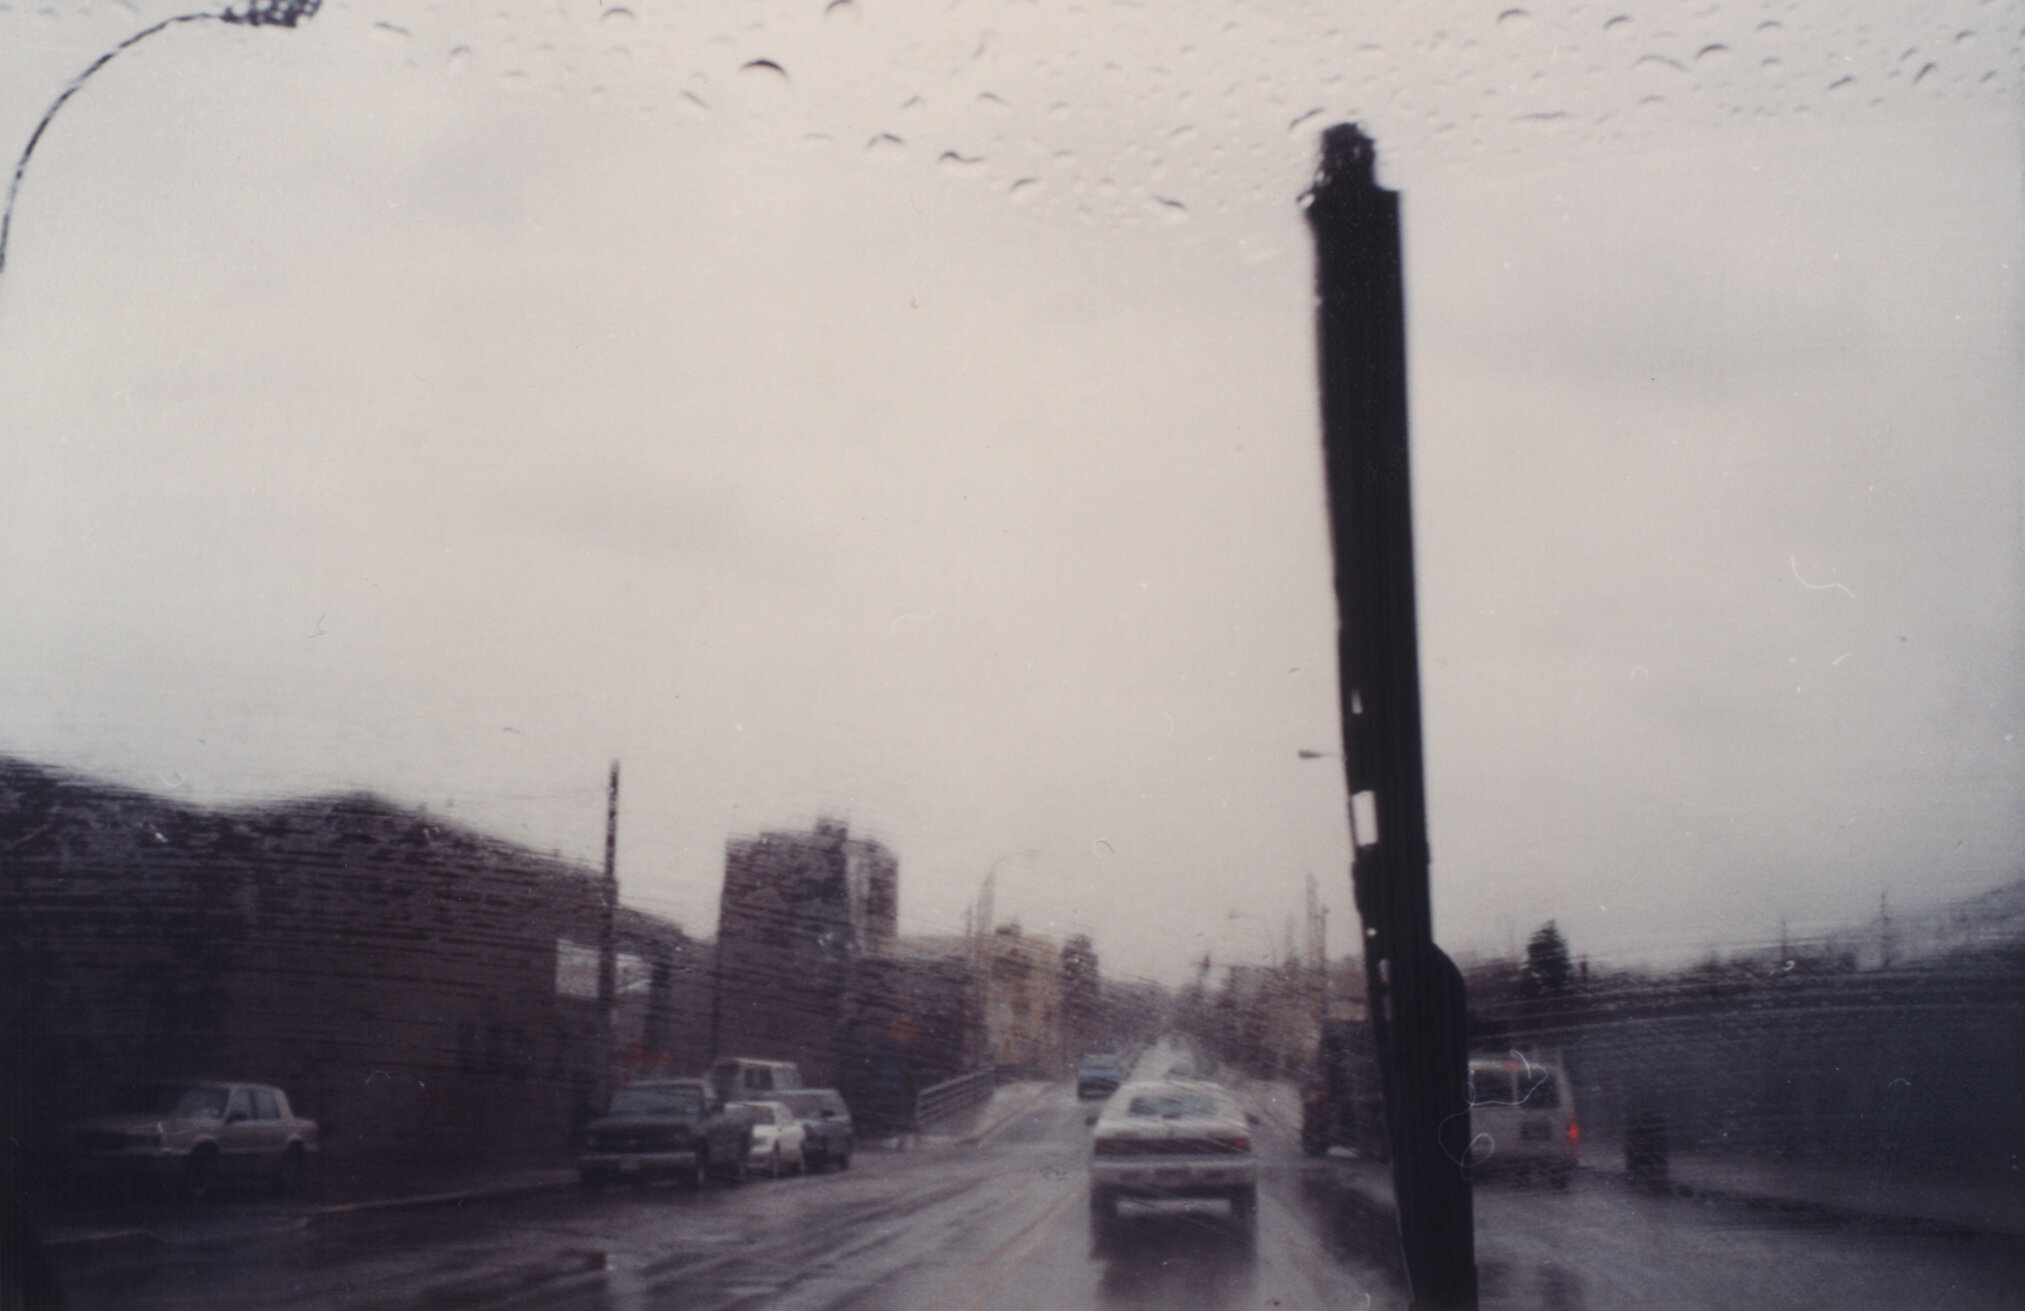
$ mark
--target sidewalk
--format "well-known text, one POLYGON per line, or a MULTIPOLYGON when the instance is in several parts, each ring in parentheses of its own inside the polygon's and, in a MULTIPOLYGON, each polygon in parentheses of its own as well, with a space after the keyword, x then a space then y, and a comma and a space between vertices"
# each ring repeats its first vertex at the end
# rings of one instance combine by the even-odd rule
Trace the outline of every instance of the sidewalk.
POLYGON ((1009 1084, 995 1090, 992 1098, 985 1106, 972 1130, 958 1141, 970 1144, 980 1143, 1015 1118, 1035 1106, 1051 1091, 1062 1086, 1058 1083, 1028 1081, 1009 1084))
MULTIPOLYGON (((2025 1237, 2025 1181, 1895 1171, 1863 1163, 1743 1159, 1704 1152, 1674 1150, 1666 1179, 1658 1188, 1683 1196, 1737 1201, 1764 1207, 1914 1224, 1969 1233, 2025 1237)), ((1584 1144, 1584 1170, 1631 1185, 1619 1143, 1597 1140, 1584 1144)))
MULTIPOLYGON (((1904 1170, 1893 1173, 1862 1163, 1746 1159, 1678 1148, 1671 1153, 1667 1179, 1657 1187, 1679 1196, 1728 1201, 1763 1208, 1908 1224, 1967 1233, 2025 1237, 2025 1180, 1920 1173, 1904 1170)), ((1391 1167, 1332 1153, 1328 1159, 1341 1183, 1373 1207, 1393 1209, 1391 1167)), ((1239 1089, 1255 1114, 1291 1135, 1298 1134, 1301 1113, 1298 1093, 1289 1083, 1245 1082, 1239 1089)), ((1581 1170, 1589 1177, 1632 1188, 1620 1142, 1592 1137, 1583 1143, 1581 1170)))
POLYGON ((482 1170, 443 1168, 313 1179, 302 1193, 283 1199, 248 1190, 200 1203, 139 1199, 57 1211, 36 1217, 37 1231, 45 1247, 55 1249, 188 1243, 300 1229, 327 1217, 454 1205, 469 1201, 564 1190, 576 1186, 576 1170, 558 1165, 482 1170))
POLYGON ((975 1145, 1036 1104, 1051 1090, 1063 1086, 1056 1082, 1020 1081, 996 1087, 987 1100, 968 1110, 945 1119, 929 1129, 908 1136, 916 1141, 975 1145))
POLYGON ((326 1180, 326 1186, 311 1193, 309 1211, 316 1217, 452 1205, 469 1200, 565 1190, 578 1185, 578 1172, 571 1166, 554 1165, 474 1170, 447 1168, 423 1172, 388 1173, 382 1177, 358 1173, 346 1180, 326 1180))

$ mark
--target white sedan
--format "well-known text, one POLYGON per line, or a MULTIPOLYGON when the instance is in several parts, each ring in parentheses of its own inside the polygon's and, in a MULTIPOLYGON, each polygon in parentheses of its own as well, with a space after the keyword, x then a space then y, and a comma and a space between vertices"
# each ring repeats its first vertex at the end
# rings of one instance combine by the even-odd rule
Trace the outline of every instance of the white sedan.
POLYGON ((806 1128, 792 1110, 782 1103, 773 1101, 750 1101, 731 1104, 726 1111, 743 1114, 753 1127, 745 1173, 763 1171, 777 1178, 786 1168, 798 1172, 803 1169, 806 1128))
POLYGON ((1227 1090, 1215 1084, 1190 1080, 1127 1083, 1111 1098, 1094 1124, 1089 1195, 1093 1230, 1100 1240, 1114 1226, 1120 1201, 1210 1198, 1226 1200, 1234 1220, 1248 1228, 1255 1218, 1258 1167, 1251 1140, 1251 1121, 1227 1090))

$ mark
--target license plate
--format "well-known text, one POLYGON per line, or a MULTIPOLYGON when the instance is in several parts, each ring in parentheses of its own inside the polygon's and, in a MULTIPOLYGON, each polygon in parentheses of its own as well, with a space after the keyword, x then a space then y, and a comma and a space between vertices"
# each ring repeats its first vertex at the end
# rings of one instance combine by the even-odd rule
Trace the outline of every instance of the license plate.
POLYGON ((636 1160, 624 1160, 619 1163, 619 1171, 622 1173, 638 1173, 640 1169, 641 1163, 636 1160))

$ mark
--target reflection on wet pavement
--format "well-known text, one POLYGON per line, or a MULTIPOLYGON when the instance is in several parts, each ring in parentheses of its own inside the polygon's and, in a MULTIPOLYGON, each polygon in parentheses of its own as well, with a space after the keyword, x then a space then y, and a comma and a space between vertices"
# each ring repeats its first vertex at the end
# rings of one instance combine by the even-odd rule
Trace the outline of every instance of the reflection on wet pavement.
POLYGON ((1253 1235, 1223 1216, 1190 1212, 1177 1214, 1127 1212, 1103 1241, 1093 1244, 1092 1255, 1105 1263, 1097 1294, 1104 1306, 1140 1308, 1206 1308, 1250 1305, 1256 1281, 1257 1257, 1253 1235))

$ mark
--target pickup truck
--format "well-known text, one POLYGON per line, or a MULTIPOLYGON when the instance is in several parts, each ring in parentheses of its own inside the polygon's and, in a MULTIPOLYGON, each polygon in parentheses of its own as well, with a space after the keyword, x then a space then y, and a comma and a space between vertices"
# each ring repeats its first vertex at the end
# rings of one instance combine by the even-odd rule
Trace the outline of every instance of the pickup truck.
POLYGON ((623 1178, 643 1185, 656 1178, 673 1178, 695 1189, 710 1172, 736 1178, 744 1173, 752 1135, 751 1121, 739 1111, 728 1112, 705 1079, 655 1079, 629 1084, 615 1091, 606 1115, 588 1124, 577 1160, 579 1176, 585 1188, 594 1189, 623 1178))

